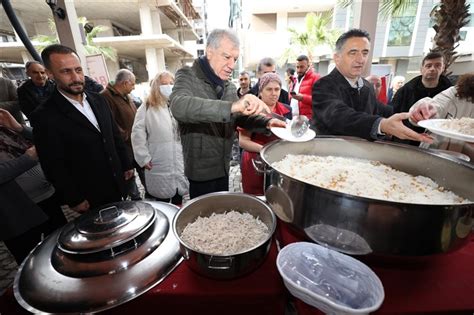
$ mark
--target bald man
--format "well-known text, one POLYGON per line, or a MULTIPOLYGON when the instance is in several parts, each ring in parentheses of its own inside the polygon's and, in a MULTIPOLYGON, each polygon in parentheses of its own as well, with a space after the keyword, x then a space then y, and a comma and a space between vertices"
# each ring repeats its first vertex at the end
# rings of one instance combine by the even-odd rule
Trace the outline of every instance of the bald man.
MULTIPOLYGON (((126 145, 130 161, 134 161, 133 150, 131 140, 131 133, 136 112, 136 108, 130 95, 131 91, 135 88, 136 79, 134 74, 130 71, 126 69, 122 69, 117 72, 114 82, 108 84, 106 88, 101 93, 106 100, 111 110, 114 119, 119 129, 121 135, 126 145)), ((134 176, 126 182, 126 191, 129 197, 133 200, 142 200, 135 180, 135 176, 134 176)), ((134 166, 139 173, 143 172, 136 162, 134 162, 134 166)), ((145 184, 143 179, 141 183, 145 184)), ((139 177, 144 178, 144 175, 139 177)))
POLYGON ((20 107, 21 111, 29 118, 32 111, 34 111, 37 107, 45 102, 53 93, 55 89, 55 85, 53 81, 49 80, 48 76, 47 76, 45 67, 37 61, 30 61, 25 64, 26 72, 30 79, 24 82, 17 90, 20 107))

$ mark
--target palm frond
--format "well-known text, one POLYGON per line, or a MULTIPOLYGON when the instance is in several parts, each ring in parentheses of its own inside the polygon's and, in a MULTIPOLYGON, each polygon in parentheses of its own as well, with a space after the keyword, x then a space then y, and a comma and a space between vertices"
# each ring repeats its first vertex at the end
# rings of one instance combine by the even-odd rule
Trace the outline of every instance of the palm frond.
POLYGON ((407 9, 416 3, 412 0, 382 0, 380 4, 379 12, 383 19, 387 19, 392 16, 397 16, 402 14, 407 11, 407 9))
POLYGON ((337 6, 342 8, 346 8, 352 5, 353 4, 353 0, 338 0, 337 2, 337 6))

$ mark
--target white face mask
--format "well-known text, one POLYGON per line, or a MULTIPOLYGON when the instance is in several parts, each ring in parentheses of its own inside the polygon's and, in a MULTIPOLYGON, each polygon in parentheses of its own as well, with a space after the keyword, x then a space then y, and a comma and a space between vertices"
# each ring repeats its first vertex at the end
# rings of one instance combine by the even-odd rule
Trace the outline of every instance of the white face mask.
POLYGON ((161 94, 165 96, 168 99, 172 92, 173 85, 169 84, 171 85, 160 85, 160 90, 161 94))

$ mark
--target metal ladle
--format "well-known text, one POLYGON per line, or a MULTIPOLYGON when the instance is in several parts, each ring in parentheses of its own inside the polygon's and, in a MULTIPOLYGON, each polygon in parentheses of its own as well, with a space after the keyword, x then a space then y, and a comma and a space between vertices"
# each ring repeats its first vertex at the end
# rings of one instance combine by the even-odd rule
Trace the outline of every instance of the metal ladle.
POLYGON ((290 128, 291 132, 294 137, 300 137, 302 136, 308 131, 309 127, 309 120, 306 116, 302 115, 296 115, 298 116, 294 116, 290 123, 290 128))
POLYGON ((306 116, 302 115, 298 115, 293 117, 292 120, 287 119, 283 116, 275 113, 271 113, 269 114, 272 118, 276 118, 280 120, 285 121, 288 125, 289 123, 289 129, 291 133, 294 137, 298 138, 302 136, 306 133, 309 128, 309 120, 306 116))

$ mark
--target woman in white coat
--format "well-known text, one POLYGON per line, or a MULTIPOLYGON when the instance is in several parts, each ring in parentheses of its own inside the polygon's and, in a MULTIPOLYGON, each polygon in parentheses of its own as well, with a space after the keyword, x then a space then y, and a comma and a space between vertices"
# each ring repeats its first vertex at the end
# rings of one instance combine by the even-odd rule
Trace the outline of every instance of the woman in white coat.
MULTIPOLYGON (((455 86, 449 88, 438 94, 433 98, 424 98, 416 102, 410 109, 410 122, 417 123, 421 120, 433 118, 460 118, 465 117, 474 118, 474 71, 460 76, 455 86)), ((469 157, 471 163, 474 163, 474 144, 437 135, 434 135, 434 142, 430 144, 421 143, 420 147, 427 148, 432 148, 446 150, 463 153, 469 157)))
POLYGON ((146 100, 145 104, 139 107, 136 114, 131 137, 134 155, 135 159, 140 166, 145 168, 145 180, 148 193, 160 201, 171 202, 176 205, 182 204, 182 197, 189 192, 189 183, 184 174, 184 169, 182 149, 176 122, 172 116, 167 103, 170 94, 174 83, 174 78, 172 74, 168 72, 163 72, 156 75, 151 84, 150 93, 146 100))

